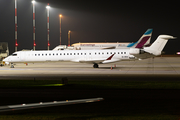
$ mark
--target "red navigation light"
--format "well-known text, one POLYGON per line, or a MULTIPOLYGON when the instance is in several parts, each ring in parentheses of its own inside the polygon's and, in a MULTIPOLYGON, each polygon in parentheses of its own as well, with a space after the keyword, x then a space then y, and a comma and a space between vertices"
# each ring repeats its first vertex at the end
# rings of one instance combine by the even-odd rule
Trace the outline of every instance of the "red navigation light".
POLYGON ((48 45, 49 46, 50 46, 49 42, 48 45))
POLYGON ((17 47, 18 45, 16 42, 15 46, 17 47))
POLYGON ((36 46, 36 43, 34 43, 34 46, 36 46))

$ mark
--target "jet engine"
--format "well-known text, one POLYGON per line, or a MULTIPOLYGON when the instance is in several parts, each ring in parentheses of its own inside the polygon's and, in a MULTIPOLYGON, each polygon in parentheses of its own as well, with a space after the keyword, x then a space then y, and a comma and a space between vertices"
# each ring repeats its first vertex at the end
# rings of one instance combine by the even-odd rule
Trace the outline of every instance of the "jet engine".
POLYGON ((130 48, 130 50, 129 54, 134 55, 140 54, 144 54, 146 52, 142 49, 134 48, 130 48))

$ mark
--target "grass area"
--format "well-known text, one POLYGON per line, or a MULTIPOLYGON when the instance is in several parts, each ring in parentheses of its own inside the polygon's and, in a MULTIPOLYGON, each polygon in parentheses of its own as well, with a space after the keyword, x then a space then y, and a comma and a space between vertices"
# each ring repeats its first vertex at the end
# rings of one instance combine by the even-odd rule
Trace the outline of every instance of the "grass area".
POLYGON ((0 116, 0 120, 28 120, 26 119, 31 120, 178 120, 179 117, 175 115, 165 115, 149 116, 120 116, 104 117, 106 116, 102 117, 95 117, 92 115, 93 116, 85 115, 79 115, 81 116, 75 115, 40 115, 28 116, 28 117, 25 115, 10 115, 6 116, 0 116))
MULTIPOLYGON (((143 119, 150 120, 178 120, 180 117, 176 114, 172 114, 175 112, 168 112, 173 109, 177 110, 170 105, 166 105, 166 102, 159 106, 155 107, 146 106, 147 101, 145 104, 137 102, 140 100, 131 100, 136 102, 132 104, 130 102, 126 102, 122 100, 115 97, 115 100, 108 101, 107 99, 97 104, 95 104, 100 106, 98 112, 94 112, 96 108, 89 107, 94 104, 89 104, 89 106, 84 107, 83 104, 79 104, 77 109, 77 106, 69 106, 61 107, 61 111, 56 113, 50 112, 46 109, 46 113, 44 115, 40 108, 40 112, 31 112, 34 110, 30 110, 28 113, 22 111, 23 114, 21 114, 21 111, 11 112, 3 114, 4 113, 0 113, 0 120, 26 120, 24 119, 33 120, 145 120, 143 119), (161 112, 153 111, 157 108, 161 112), (83 109, 91 109, 90 112, 83 109), (111 107, 110 111, 107 110, 111 107), (140 110, 137 113, 136 110, 140 110), (147 111, 144 114, 143 111, 147 111), (76 115, 75 111, 77 110, 76 115), (115 102, 114 104, 111 102, 115 102), (63 113, 62 111, 66 111, 63 113)), ((82 90, 87 89, 116 89, 130 89, 180 89, 180 82, 176 81, 150 81, 151 80, 144 81, 132 80, 134 81, 102 80, 87 80, 82 81, 78 80, 71 80, 70 78, 67 85, 62 85, 62 80, 28 80, 0 80, 0 89, 13 88, 27 88, 36 87, 40 88, 47 87, 62 87, 68 88, 65 90, 74 89, 78 89, 82 90)), ((167 100, 167 104, 170 99, 167 100)), ((169 102, 171 103, 173 101, 173 100, 169 102)), ((58 108, 56 108, 58 112, 58 108)))
MULTIPOLYGON (((180 89, 180 82, 176 81, 177 82, 171 81, 112 81, 108 80, 102 81, 104 80, 95 81, 91 80, 85 81, 79 81, 69 80, 67 86, 71 85, 71 87, 86 88, 105 88, 122 89, 180 89)), ((65 86, 67 85, 63 85, 61 80, 34 80, 36 81, 30 80, 0 80, 0 88, 14 88, 31 87, 58 87, 65 86)))
POLYGON ((68 83, 76 85, 83 86, 83 85, 87 87, 88 86, 93 86, 99 88, 106 88, 123 89, 180 89, 180 82, 173 82, 167 81, 169 82, 164 82, 148 81, 77 81, 79 82, 75 81, 71 81, 68 83))

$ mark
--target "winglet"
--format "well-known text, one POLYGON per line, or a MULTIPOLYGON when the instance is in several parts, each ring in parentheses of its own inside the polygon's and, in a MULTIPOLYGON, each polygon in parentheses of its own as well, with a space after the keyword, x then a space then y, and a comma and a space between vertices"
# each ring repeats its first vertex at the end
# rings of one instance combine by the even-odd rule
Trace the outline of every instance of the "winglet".
POLYGON ((112 55, 108 58, 105 60, 111 60, 112 58, 115 54, 112 55))

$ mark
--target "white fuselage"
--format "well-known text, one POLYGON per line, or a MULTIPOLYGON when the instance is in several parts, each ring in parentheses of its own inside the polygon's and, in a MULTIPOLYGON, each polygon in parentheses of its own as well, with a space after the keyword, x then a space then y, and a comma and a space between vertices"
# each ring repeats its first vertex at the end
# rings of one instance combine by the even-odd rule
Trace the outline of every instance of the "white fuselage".
POLYGON ((55 51, 21 51, 13 53, 13 54, 5 59, 3 60, 6 62, 12 63, 21 62, 48 62, 53 61, 51 62, 62 61, 70 61, 75 62, 94 63, 106 63, 115 62, 123 60, 135 59, 135 57, 134 56, 129 54, 129 49, 112 49, 108 50, 73 50, 55 51), (111 59, 107 60, 112 54, 113 56, 111 59))
POLYGON ((70 45, 72 46, 60 45, 58 46, 53 49, 54 51, 59 50, 89 50, 104 49, 123 49, 130 48, 126 46, 136 44, 134 43, 76 43, 74 44, 70 45))
POLYGON ((81 50, 94 49, 104 49, 113 47, 118 49, 129 48, 127 46, 132 43, 120 43, 116 42, 118 43, 77 43, 70 45, 76 49, 80 48, 81 50))

